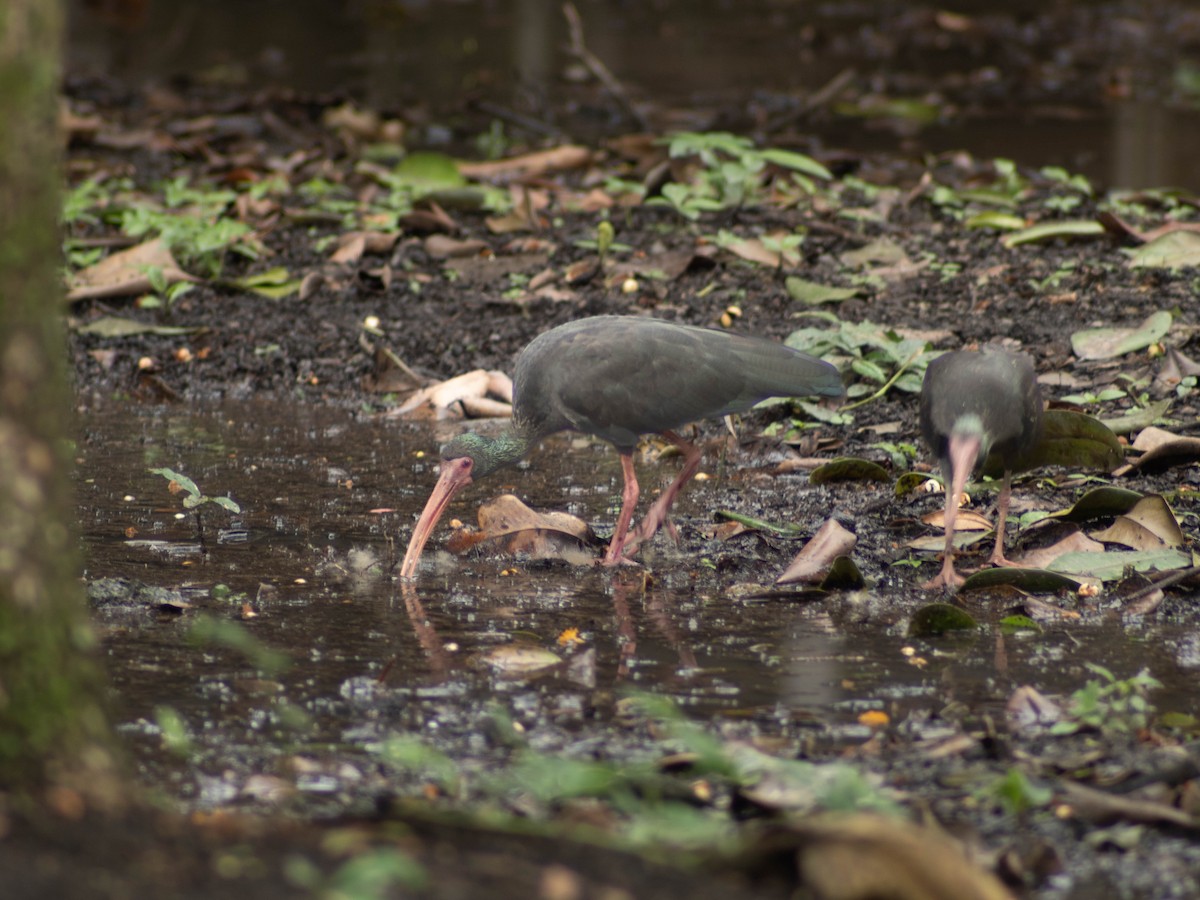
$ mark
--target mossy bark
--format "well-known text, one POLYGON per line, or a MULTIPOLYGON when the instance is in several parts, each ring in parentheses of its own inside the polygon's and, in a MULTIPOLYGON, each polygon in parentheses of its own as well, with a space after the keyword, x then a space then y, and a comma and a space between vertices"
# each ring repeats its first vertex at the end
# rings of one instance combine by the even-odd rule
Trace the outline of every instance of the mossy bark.
POLYGON ((59 0, 5 0, 0 5, 0 239, 0 789, 16 794, 37 792, 46 787, 71 789, 79 797, 111 793, 114 745, 102 704, 104 687, 78 579, 69 468, 72 462, 67 439, 72 406, 64 361, 59 231, 61 160, 57 113, 62 12, 59 0))

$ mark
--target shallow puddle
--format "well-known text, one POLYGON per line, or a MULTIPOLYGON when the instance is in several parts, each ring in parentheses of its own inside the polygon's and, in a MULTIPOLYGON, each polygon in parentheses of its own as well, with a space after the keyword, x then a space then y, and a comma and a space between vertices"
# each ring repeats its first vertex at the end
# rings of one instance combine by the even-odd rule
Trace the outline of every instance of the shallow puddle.
MULTIPOLYGON (((447 529, 436 533, 415 588, 398 585, 388 574, 435 476, 423 451, 439 443, 429 426, 356 418, 331 409, 250 405, 196 411, 111 405, 84 409, 79 454, 79 500, 88 582, 115 576, 179 590, 189 607, 115 605, 96 609, 123 725, 148 769, 196 802, 227 802, 248 773, 272 769, 279 757, 306 752, 346 762, 396 733, 421 734, 453 754, 471 752, 496 702, 550 750, 566 752, 579 741, 619 740, 618 701, 628 690, 667 694, 691 715, 832 747, 870 735, 858 716, 872 708, 913 724, 953 703, 1000 718, 1013 686, 1029 683, 1048 693, 1070 692, 1087 680, 1082 660, 1099 661, 1123 678, 1145 667, 1166 684, 1159 708, 1196 713, 1194 640, 1185 626, 1062 625, 1038 634, 999 635, 994 628, 967 637, 913 641, 905 635, 907 616, 923 598, 900 578, 871 593, 806 601, 738 599, 745 588, 675 555, 649 587, 641 574, 478 556, 456 559, 439 551, 447 529), (193 623, 204 615, 235 622, 268 647, 287 652, 292 664, 278 677, 266 677, 236 648, 188 640, 193 623), (205 493, 232 495, 244 510, 240 517, 207 508, 202 553, 193 517, 149 468, 166 466, 193 478, 205 493), (161 753, 159 707, 176 709, 193 735, 191 762, 206 776, 161 753), (521 673, 513 647, 557 654, 563 663, 535 676, 521 673)), ((602 521, 619 472, 614 453, 599 449, 597 465, 574 465, 580 454, 542 451, 534 466, 511 474, 516 491, 542 499, 571 496, 592 521, 602 521)), ((476 485, 456 511, 464 518, 490 493, 476 485)), ((934 737, 946 726, 914 725, 934 737)), ((985 602, 972 609, 987 620, 985 602)))
MULTIPOLYGON (((909 13, 870 4, 687 3, 579 5, 588 45, 640 103, 654 111, 656 130, 720 130, 749 106, 770 110, 769 96, 809 97, 847 72, 866 82, 899 73, 897 104, 924 104, 930 83, 945 85, 945 98, 934 94, 931 115, 881 115, 797 117, 798 125, 831 148, 920 154, 967 150, 982 158, 1007 157, 1029 166, 1059 165, 1105 184, 1129 188, 1197 185, 1192 149, 1198 121, 1193 102, 1168 102, 1169 74, 1155 93, 1111 102, 1122 86, 1086 91, 1067 89, 1077 77, 1074 58, 1106 60, 1113 79, 1151 78, 1150 59, 1169 50, 1139 44, 1136 35, 1148 25, 1135 13, 1121 16, 1126 29, 1113 28, 1115 49, 1068 31, 1024 50, 1032 57, 1055 55, 1033 66, 1023 54, 999 52, 1034 39, 1027 24, 971 38, 976 26, 998 12, 992 3, 961 2, 950 15, 937 4, 909 4, 909 13), (977 98, 965 112, 952 107, 965 82, 978 82, 977 98), (1043 98, 1031 104, 1004 95, 1006 91, 1043 98), (947 14, 945 30, 934 21, 947 14)), ((169 83, 178 78, 226 86, 273 84, 323 95, 348 91, 376 110, 453 108, 457 119, 466 95, 500 128, 513 111, 538 134, 609 134, 620 121, 620 107, 603 96, 576 93, 581 75, 568 64, 566 24, 558 0, 524 0, 511 4, 467 2, 408 5, 381 0, 346 5, 307 0, 249 4, 214 0, 206 4, 148 4, 123 18, 103 4, 71 3, 68 61, 74 75, 169 83)), ((1045 4, 1021 3, 1004 8, 1021 23, 1036 21, 1045 4)), ((436 125, 423 143, 448 141, 450 129, 436 125)), ((1175 65, 1176 81, 1196 76, 1182 59, 1175 65)), ((1042 27, 1068 29, 1072 26, 1048 16, 1042 27)))

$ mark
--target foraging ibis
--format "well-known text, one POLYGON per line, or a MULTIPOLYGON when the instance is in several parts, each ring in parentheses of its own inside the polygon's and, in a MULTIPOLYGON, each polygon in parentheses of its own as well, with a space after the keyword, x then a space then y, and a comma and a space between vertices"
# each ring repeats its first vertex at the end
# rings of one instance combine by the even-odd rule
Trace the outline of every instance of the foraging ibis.
POLYGON ((674 537, 676 532, 667 517, 675 497, 699 467, 700 451, 672 431, 692 421, 744 411, 769 396, 843 395, 843 384, 835 366, 770 340, 635 316, 599 316, 566 323, 536 337, 518 356, 514 371, 512 423, 494 439, 470 432, 456 437, 441 449, 440 476, 413 531, 400 572, 402 579, 413 576, 421 551, 450 499, 465 485, 522 459, 540 439, 559 431, 572 430, 597 436, 615 445, 619 452, 624 480, 621 510, 603 564, 627 563, 626 553, 651 537, 663 523, 674 537), (640 493, 631 457, 640 435, 659 432, 684 452, 684 464, 679 474, 648 511, 641 525, 630 535, 629 526, 640 493))
POLYGON ((958 587, 965 580, 955 571, 953 559, 954 523, 960 497, 971 472, 993 452, 997 453, 1005 471, 999 498, 995 547, 988 562, 998 566, 1010 564, 1003 554, 1005 526, 1011 492, 1011 474, 1040 439, 1042 427, 1042 399, 1031 359, 1027 355, 1011 353, 998 347, 987 346, 978 351, 960 351, 944 354, 930 363, 925 374, 920 399, 920 424, 923 438, 939 460, 946 486, 945 543, 942 570, 922 587, 958 587))

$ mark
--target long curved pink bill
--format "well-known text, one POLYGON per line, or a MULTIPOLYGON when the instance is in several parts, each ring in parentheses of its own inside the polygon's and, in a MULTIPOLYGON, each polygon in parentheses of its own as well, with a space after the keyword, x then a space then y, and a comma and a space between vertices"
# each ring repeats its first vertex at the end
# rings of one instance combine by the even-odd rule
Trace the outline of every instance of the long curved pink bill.
POLYGON ((471 482, 470 468, 457 465, 458 459, 442 463, 441 473, 414 528, 399 574, 401 579, 412 579, 422 551, 444 510, 458 490, 471 482))
POLYGON ((946 558, 952 557, 954 527, 960 500, 967 481, 974 468, 981 444, 980 439, 976 436, 968 436, 952 435, 949 441, 948 454, 950 459, 952 478, 946 494, 945 528, 946 534, 946 558))

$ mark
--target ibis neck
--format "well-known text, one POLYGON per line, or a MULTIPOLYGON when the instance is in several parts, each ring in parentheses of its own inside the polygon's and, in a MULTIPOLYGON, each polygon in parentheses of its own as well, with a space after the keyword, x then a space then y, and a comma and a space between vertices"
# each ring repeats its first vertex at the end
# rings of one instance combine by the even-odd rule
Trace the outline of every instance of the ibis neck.
POLYGON ((517 463, 526 455, 534 442, 533 438, 525 431, 514 424, 486 442, 476 458, 473 474, 476 478, 485 476, 497 470, 517 463))

